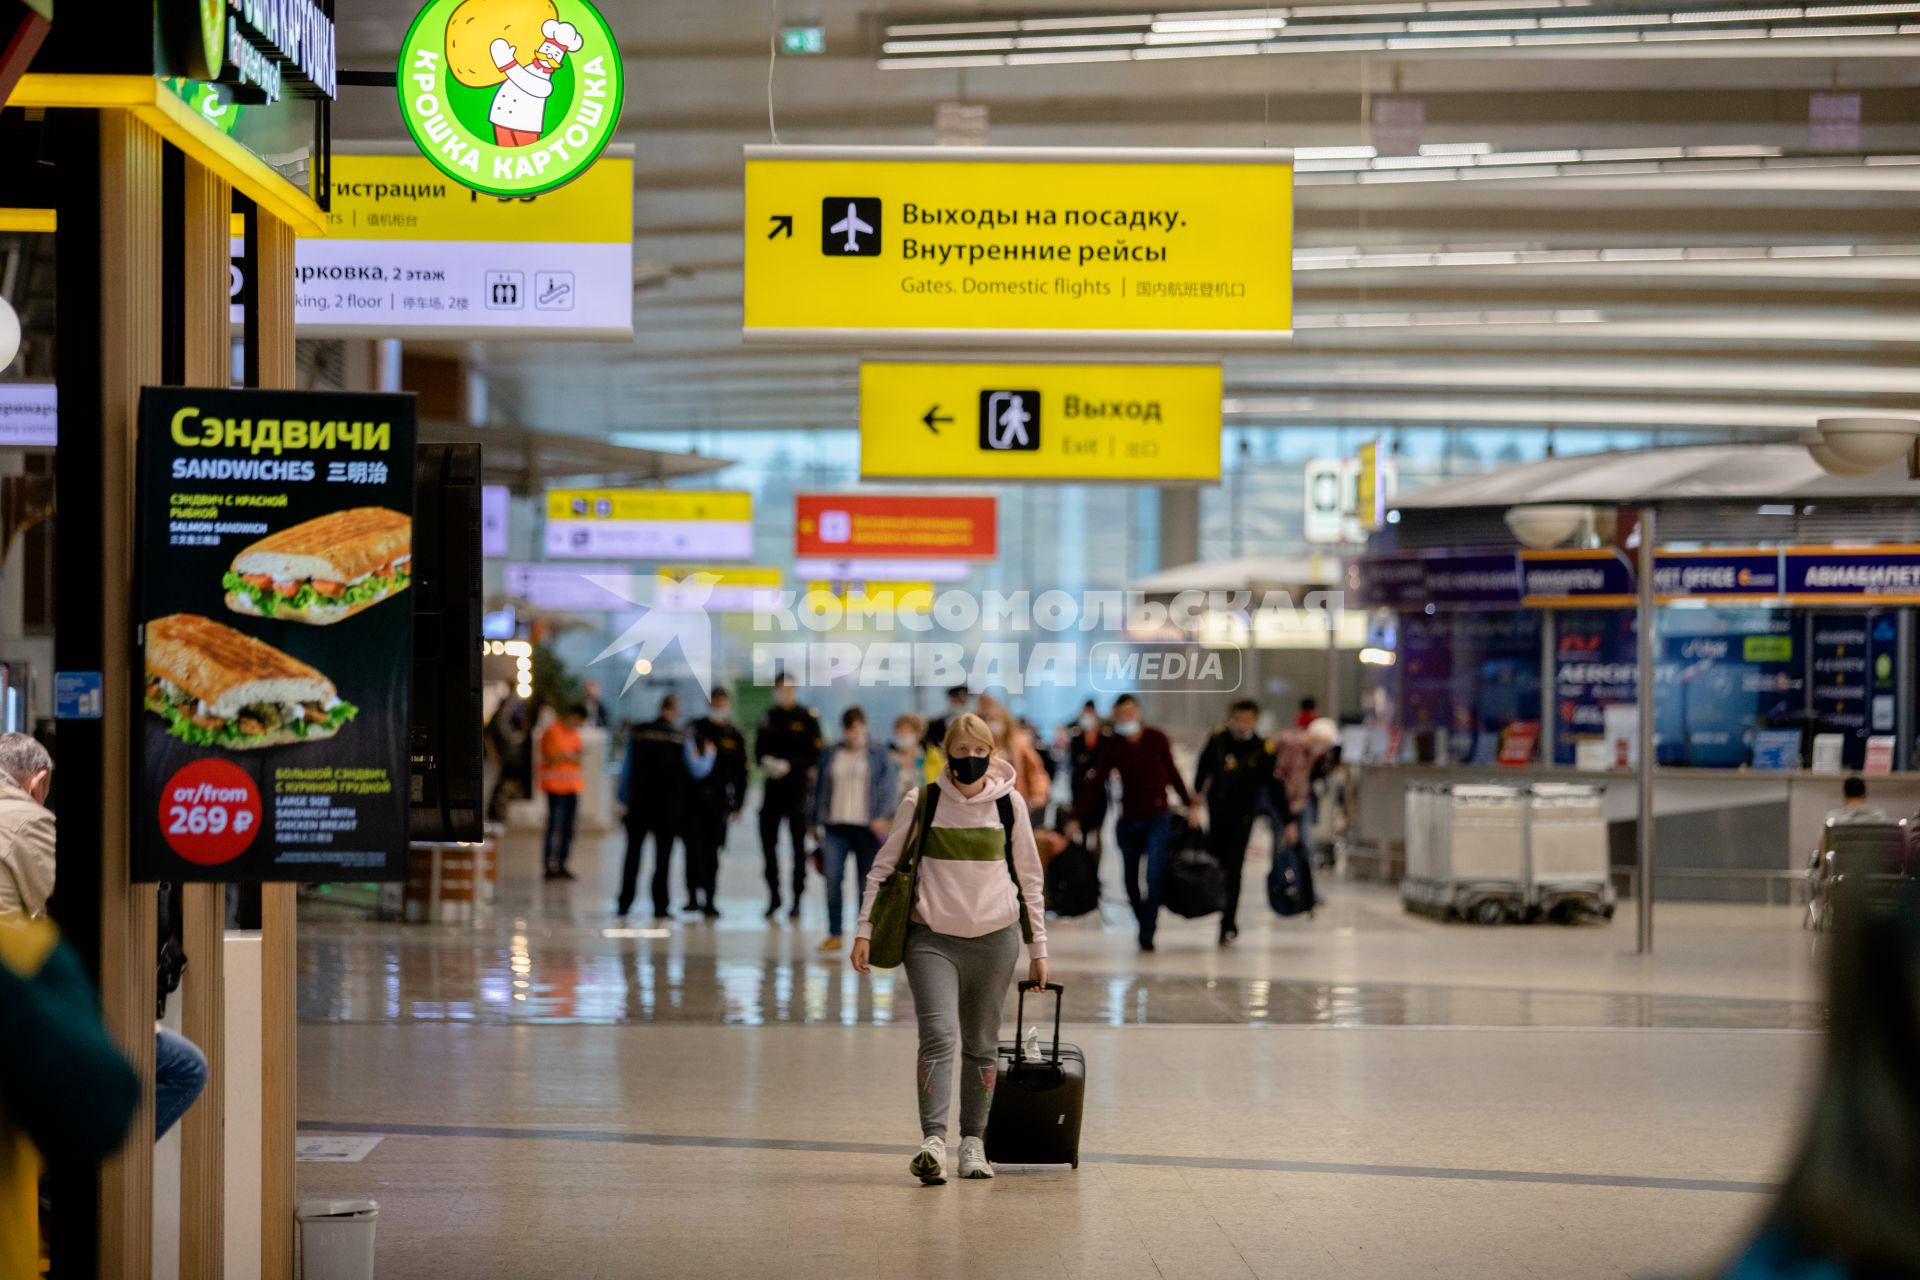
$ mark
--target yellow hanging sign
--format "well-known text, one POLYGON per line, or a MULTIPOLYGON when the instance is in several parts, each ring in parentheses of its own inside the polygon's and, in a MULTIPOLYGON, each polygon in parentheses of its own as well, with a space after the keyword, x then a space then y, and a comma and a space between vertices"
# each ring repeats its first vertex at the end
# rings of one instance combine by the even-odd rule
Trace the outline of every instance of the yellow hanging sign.
POLYGON ((1219 365, 1130 364, 892 363, 863 363, 860 374, 861 474, 864 479, 955 479, 973 481, 1098 482, 1102 481, 1211 482, 1220 478, 1222 383, 1219 365))
POLYGON ((747 341, 1003 345, 1009 343, 1115 347, 1264 348, 1286 345, 1291 329, 1292 171, 1290 151, 1057 148, 786 147, 747 147, 745 164, 744 335, 747 341))

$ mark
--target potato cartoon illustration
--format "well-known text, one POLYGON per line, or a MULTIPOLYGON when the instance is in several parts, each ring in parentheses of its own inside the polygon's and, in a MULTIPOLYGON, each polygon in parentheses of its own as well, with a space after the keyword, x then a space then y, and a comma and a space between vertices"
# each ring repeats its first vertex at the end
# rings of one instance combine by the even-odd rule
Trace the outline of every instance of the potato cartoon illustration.
POLYGON ((501 39, 529 56, 544 42, 544 25, 558 20, 558 12, 551 0, 464 0, 448 19, 445 44, 446 64, 451 75, 462 84, 477 88, 488 88, 509 79, 507 70, 497 64, 492 52, 492 42, 501 39))

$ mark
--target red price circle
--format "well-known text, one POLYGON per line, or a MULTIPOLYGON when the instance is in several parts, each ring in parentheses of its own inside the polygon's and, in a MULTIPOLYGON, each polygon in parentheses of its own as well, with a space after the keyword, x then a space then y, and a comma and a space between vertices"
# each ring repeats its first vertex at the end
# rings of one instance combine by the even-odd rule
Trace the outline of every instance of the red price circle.
POLYGON ((240 767, 226 760, 204 759, 181 768, 167 782, 162 793, 159 816, 162 833, 169 846, 182 857, 199 865, 215 865, 231 861, 245 852, 259 832, 262 811, 260 795, 251 777, 240 767))

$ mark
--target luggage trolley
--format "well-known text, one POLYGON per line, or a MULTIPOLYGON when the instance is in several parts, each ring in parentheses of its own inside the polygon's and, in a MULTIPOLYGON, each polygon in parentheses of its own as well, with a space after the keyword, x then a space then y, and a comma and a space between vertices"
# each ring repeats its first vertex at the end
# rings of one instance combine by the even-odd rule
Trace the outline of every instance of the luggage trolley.
POLYGON ((1839 822, 1829 818, 1823 826, 1821 841, 1812 856, 1809 869, 1809 900, 1805 926, 1818 930, 1830 929, 1842 887, 1850 882, 1871 888, 1875 883, 1894 883, 1914 875, 1912 819, 1893 822, 1839 822))
POLYGON ((1528 911, 1527 798, 1524 788, 1491 784, 1459 784, 1433 788, 1418 800, 1408 792, 1408 872, 1401 885, 1405 908, 1443 918, 1458 916, 1487 926, 1524 918, 1528 911), (1416 855, 1415 844, 1423 839, 1424 845, 1416 855))
POLYGON ((1565 923, 1574 923, 1587 914, 1611 920, 1617 899, 1611 876, 1607 823, 1602 801, 1604 788, 1598 785, 1542 782, 1531 785, 1528 801, 1528 902, 1533 913, 1565 923))

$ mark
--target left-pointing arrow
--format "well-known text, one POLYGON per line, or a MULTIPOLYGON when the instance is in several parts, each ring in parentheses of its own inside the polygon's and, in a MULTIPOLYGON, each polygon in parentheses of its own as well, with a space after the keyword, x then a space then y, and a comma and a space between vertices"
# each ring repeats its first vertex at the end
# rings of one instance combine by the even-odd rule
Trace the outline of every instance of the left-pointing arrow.
POLYGON ((939 406, 935 403, 920 420, 934 434, 939 435, 938 423, 951 423, 954 419, 948 415, 938 415, 939 406))
POLYGON ((793 228, 793 215, 770 215, 770 221, 774 224, 766 237, 770 240, 783 234, 788 238, 792 238, 793 228))

